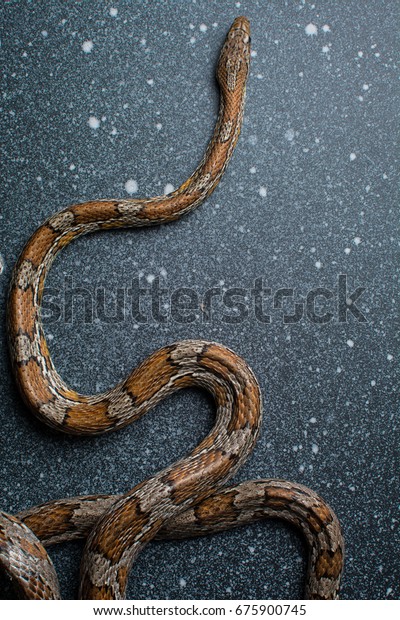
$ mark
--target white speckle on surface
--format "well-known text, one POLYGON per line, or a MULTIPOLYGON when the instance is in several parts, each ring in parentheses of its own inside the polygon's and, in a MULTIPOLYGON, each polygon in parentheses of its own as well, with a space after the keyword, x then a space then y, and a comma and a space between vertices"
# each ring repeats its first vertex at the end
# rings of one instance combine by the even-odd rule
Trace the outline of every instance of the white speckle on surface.
POLYGON ((336 371, 339 375, 342 371, 342 368, 338 366, 336 370, 336 371))
POLYGON ((304 473, 305 467, 304 463, 303 465, 302 463, 299 467, 299 471, 300 473, 304 473))
POLYGON ((305 31, 308 36, 313 36, 317 35, 318 31, 318 29, 316 25, 312 23, 310 23, 305 27, 305 31))
POLYGON ((255 174, 256 172, 256 167, 252 166, 249 170, 249 171, 251 174, 255 174))
POLYGON ((5 266, 4 260, 1 254, 0 255, 0 274, 2 274, 4 270, 4 266, 5 266))
POLYGON ((127 193, 132 194, 136 193, 138 190, 138 185, 136 181, 137 180, 129 179, 125 184, 125 189, 127 193))
POLYGON ((174 186, 172 184, 168 183, 167 183, 164 188, 163 194, 168 194, 174 191, 174 186))
POLYGON ((257 55, 257 51, 255 50, 251 50, 251 53, 250 54, 252 58, 255 58, 257 55))
POLYGON ((255 547, 253 546, 249 546, 248 549, 250 554, 254 554, 255 550, 255 547))
POLYGON ((259 189, 259 195, 262 197, 266 197, 267 195, 267 188, 265 186, 261 186, 259 189))
POLYGON ((326 54, 329 53, 330 49, 331 48, 327 45, 326 45, 322 47, 322 52, 326 54))
POLYGON ((147 79, 146 81, 148 85, 153 86, 154 84, 154 79, 150 78, 151 79, 147 79))
POLYGON ((206 24, 202 23, 203 24, 200 24, 199 28, 201 32, 205 33, 206 32, 208 28, 206 24))
POLYGON ((153 283, 155 279, 155 275, 151 274, 148 274, 146 277, 147 282, 150 284, 152 284, 153 283))
POLYGON ((375 380, 371 380, 371 385, 372 387, 376 386, 376 381, 375 380))
POLYGON ((369 85, 367 84, 363 84, 363 87, 362 87, 364 91, 365 91, 369 90, 369 85))
POLYGON ((116 17, 118 13, 118 9, 113 7, 111 7, 109 11, 110 16, 115 17, 116 17))
POLYGON ((192 45, 196 42, 196 38, 192 36, 191 38, 190 36, 190 42, 192 45))
POLYGON ((159 132, 162 128, 162 124, 160 123, 156 123, 156 128, 159 132))
POLYGON ((318 420, 314 417, 311 417, 309 421, 311 424, 315 424, 317 421, 318 420))
POLYGON ((315 262, 315 266, 317 269, 321 269, 323 264, 322 263, 322 262, 318 260, 318 261, 315 262))
POLYGON ((289 128, 285 133, 284 135, 285 139, 289 141, 293 141, 295 137, 295 133, 293 129, 289 128))
POLYGON ((353 242, 357 247, 361 242, 361 238, 357 236, 357 238, 356 236, 353 240, 353 242))
POLYGON ((355 492, 356 489, 354 485, 349 485, 349 487, 348 487, 351 492, 355 492))
POLYGON ((167 271, 163 266, 160 270, 160 275, 164 278, 168 277, 167 276, 167 271))
POLYGON ((358 51, 358 57, 361 58, 363 57, 363 51, 358 51))
POLYGON ((392 354, 388 354, 387 356, 387 360, 389 361, 393 361, 393 359, 394 359, 392 354))
POLYGON ((88 120, 88 122, 89 126, 93 129, 98 129, 100 126, 100 121, 94 116, 90 116, 88 120))
POLYGON ((319 450, 319 448, 317 444, 313 443, 311 449, 313 454, 318 454, 319 450))
POLYGON ((44 38, 46 38, 48 36, 48 32, 45 30, 44 29, 41 33, 44 38))
POLYGON ((185 587, 187 583, 185 579, 184 578, 180 578, 179 580, 179 584, 181 588, 184 588, 185 587))
POLYGON ((351 248, 347 247, 344 249, 345 254, 348 255, 351 253, 351 248))
POLYGON ((349 157, 350 159, 350 161, 354 161, 356 159, 357 155, 353 152, 351 152, 349 157))
POLYGON ((324 24, 322 27, 323 32, 326 33, 330 32, 331 30, 329 25, 328 24, 324 24))
POLYGON ((92 51, 93 47, 93 41, 89 40, 85 40, 82 45, 82 49, 85 53, 89 53, 92 51))
POLYGON ((346 342, 347 345, 351 348, 355 347, 354 346, 354 341, 352 339, 348 339, 346 342))

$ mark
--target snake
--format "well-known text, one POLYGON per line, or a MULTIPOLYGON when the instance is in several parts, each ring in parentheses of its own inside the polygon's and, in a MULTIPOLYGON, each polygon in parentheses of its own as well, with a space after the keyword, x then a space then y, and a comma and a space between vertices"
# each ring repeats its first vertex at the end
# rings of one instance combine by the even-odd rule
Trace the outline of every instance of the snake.
POLYGON ((55 570, 45 546, 79 538, 86 540, 82 556, 79 592, 80 599, 103 600, 122 600, 125 596, 129 574, 135 559, 146 544, 155 538, 187 537, 212 533, 264 518, 280 518, 299 529, 307 542, 309 553, 305 592, 306 598, 330 599, 338 596, 343 564, 344 545, 339 522, 334 512, 316 493, 299 484, 277 479, 254 480, 228 487, 224 486, 250 455, 259 435, 262 416, 262 397, 257 380, 248 364, 237 354, 221 344, 200 340, 182 340, 155 351, 114 387, 100 394, 83 395, 70 388, 59 375, 52 361, 41 320, 40 311, 46 276, 57 253, 80 235, 113 228, 150 226, 174 221, 199 206, 217 186, 230 160, 241 130, 250 57, 250 25, 246 17, 237 17, 228 32, 217 64, 217 78, 220 89, 219 113, 213 135, 202 160, 193 173, 178 189, 166 195, 141 199, 95 200, 70 206, 52 216, 34 232, 23 250, 12 274, 7 313, 7 328, 13 372, 23 400, 29 410, 42 422, 57 431, 80 436, 111 432, 130 424, 149 411, 165 398, 181 389, 196 386, 207 390, 214 399, 216 411, 214 426, 192 452, 120 496, 98 495, 55 500, 13 515, 0 511, 0 565, 11 580, 18 595, 26 599, 59 599, 61 595, 55 570))

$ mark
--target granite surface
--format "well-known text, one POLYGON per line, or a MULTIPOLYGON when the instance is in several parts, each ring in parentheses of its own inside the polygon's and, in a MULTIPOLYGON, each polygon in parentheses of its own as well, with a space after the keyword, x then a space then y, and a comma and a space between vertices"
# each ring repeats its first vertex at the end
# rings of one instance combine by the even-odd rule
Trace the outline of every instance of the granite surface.
MULTIPOLYGON (((113 385, 156 348, 183 338, 214 339, 234 349, 249 362, 261 384, 265 411, 262 432, 255 451, 234 479, 281 477, 300 482, 320 493, 339 515, 346 541, 346 560, 341 597, 348 599, 395 599, 400 597, 399 536, 399 418, 396 325, 398 310, 398 155, 396 35, 400 4, 394 0, 330 1, 143 1, 87 2, 22 0, 1 3, 2 112, 1 199, 1 509, 11 512, 55 498, 88 493, 123 492, 193 448, 212 425, 213 405, 205 394, 192 389, 169 399, 135 425, 112 435, 91 439, 60 436, 38 424, 26 410, 13 382, 5 339, 5 302, 12 268, 28 237, 47 217, 69 204, 101 197, 150 196, 170 191, 191 174, 211 135, 219 104, 214 72, 220 48, 233 17, 244 13, 251 21, 253 51, 244 126, 232 161, 218 189, 196 212, 173 224, 159 228, 102 233, 77 240, 58 256, 47 280, 45 326, 57 370, 70 385, 84 393, 96 393, 113 385), (141 284, 142 312, 128 307, 129 288, 136 294, 141 284), (226 306, 233 287, 241 289, 237 309, 226 306), (265 288, 263 309, 254 305, 255 291, 265 288), (184 310, 184 288, 194 308, 184 310), (216 289, 210 312, 205 311, 212 289, 216 289)), ((141 599, 295 598, 301 596, 306 554, 301 538, 279 522, 268 522, 209 538, 148 545, 131 572, 128 596, 141 599)), ((65 599, 76 595, 81 544, 51 549, 65 599)))

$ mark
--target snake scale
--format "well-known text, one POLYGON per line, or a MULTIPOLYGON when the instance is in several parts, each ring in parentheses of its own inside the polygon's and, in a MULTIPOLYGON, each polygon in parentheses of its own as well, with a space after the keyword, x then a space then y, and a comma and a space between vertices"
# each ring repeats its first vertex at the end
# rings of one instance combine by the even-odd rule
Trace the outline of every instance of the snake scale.
POLYGON ((165 397, 185 387, 201 386, 213 396, 216 406, 216 419, 212 430, 191 453, 120 496, 89 496, 58 500, 21 512, 16 517, 0 512, 0 564, 11 579, 19 597, 27 599, 60 599, 57 576, 44 546, 78 538, 86 538, 81 567, 80 599, 123 600, 132 563, 142 548, 154 538, 170 538, 205 535, 269 517, 281 518, 303 532, 309 551, 305 598, 329 599, 337 597, 343 565, 343 541, 339 523, 334 513, 319 496, 304 486, 277 479, 253 480, 229 487, 223 487, 252 451, 259 433, 262 405, 258 383, 248 365, 235 353, 220 344, 197 340, 180 341, 154 352, 115 387, 104 393, 91 396, 81 395, 69 388, 57 373, 50 356, 40 318, 40 306, 46 275, 57 252, 80 235, 104 229, 155 225, 175 220, 200 205, 217 185, 231 157, 241 129, 250 55, 250 28, 247 18, 237 17, 229 30, 218 61, 217 76, 220 87, 220 110, 214 133, 202 161, 188 180, 170 194, 149 199, 99 200, 71 206, 51 217, 33 234, 24 249, 13 272, 8 305, 8 330, 12 362, 17 383, 26 405, 42 422, 61 432, 79 435, 99 434, 123 427, 146 413, 165 397))

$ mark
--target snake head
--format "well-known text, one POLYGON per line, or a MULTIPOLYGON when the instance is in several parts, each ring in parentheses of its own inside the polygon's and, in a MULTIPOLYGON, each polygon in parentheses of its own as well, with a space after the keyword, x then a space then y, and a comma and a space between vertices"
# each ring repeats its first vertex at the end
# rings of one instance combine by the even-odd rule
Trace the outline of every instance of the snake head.
POLYGON ((250 24, 246 17, 241 16, 235 19, 228 33, 223 47, 221 52, 217 69, 217 78, 223 92, 227 95, 235 95, 243 92, 248 74, 250 59, 250 24))

